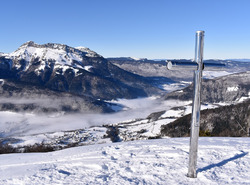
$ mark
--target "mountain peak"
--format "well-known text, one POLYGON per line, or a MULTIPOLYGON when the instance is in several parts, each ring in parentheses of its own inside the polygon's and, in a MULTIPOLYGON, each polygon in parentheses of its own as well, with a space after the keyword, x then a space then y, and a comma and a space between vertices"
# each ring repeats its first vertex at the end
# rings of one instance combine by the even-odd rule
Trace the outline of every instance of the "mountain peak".
POLYGON ((24 44, 30 45, 30 46, 35 44, 34 41, 28 41, 25 43, 24 44))
POLYGON ((36 45, 34 42, 35 41, 28 41, 26 42, 19 47, 18 49, 24 47, 28 47, 36 45))
POLYGON ((80 46, 78 47, 74 47, 77 49, 83 52, 87 53, 87 56, 92 57, 102 57, 102 56, 93 51, 86 47, 80 46))
POLYGON ((89 48, 83 47, 76 48, 68 46, 64 44, 52 43, 43 44, 41 45, 36 43, 32 41, 28 41, 22 45, 15 51, 11 53, 10 52, 10 57, 18 59, 23 59, 29 62, 30 61, 35 58, 39 58, 43 60, 47 60, 51 59, 56 61, 57 62, 71 65, 72 61, 77 61, 81 63, 84 59, 91 57, 98 57, 102 58, 102 56, 91 50, 89 48))
POLYGON ((27 41, 27 42, 21 45, 17 50, 19 50, 21 48, 33 47, 36 48, 46 48, 55 49, 62 50, 66 50, 66 48, 71 48, 71 47, 64 44, 54 43, 38 44, 33 41, 27 41))
POLYGON ((56 53, 75 53, 75 54, 87 57, 102 57, 102 56, 93 51, 86 47, 81 46, 79 47, 71 47, 67 45, 63 44, 56 43, 52 43, 42 44, 43 45, 38 44, 33 41, 27 41, 27 42, 21 45, 16 51, 11 53, 11 56, 16 56, 23 52, 32 50, 33 51, 28 53, 31 55, 33 55, 34 50, 44 50, 44 52, 43 53, 48 51, 48 50, 52 51, 53 50, 57 50, 56 53), (60 52, 58 51, 59 49, 60 51, 60 52))

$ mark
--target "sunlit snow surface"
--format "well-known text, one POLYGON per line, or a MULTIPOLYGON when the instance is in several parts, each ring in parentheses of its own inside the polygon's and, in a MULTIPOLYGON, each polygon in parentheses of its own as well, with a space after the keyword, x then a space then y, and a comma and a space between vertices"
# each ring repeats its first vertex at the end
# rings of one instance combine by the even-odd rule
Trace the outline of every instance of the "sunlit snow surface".
POLYGON ((130 185, 137 184, 165 184, 163 185, 181 184, 250 184, 250 180, 249 176, 250 172, 250 138, 207 138, 199 138, 198 165, 198 178, 194 179, 186 177, 188 169, 189 138, 170 138, 154 140, 126 142, 122 143, 115 143, 87 146, 72 148, 54 152, 45 153, 4 154, 0 156, 0 184, 98 184, 126 184, 130 185))

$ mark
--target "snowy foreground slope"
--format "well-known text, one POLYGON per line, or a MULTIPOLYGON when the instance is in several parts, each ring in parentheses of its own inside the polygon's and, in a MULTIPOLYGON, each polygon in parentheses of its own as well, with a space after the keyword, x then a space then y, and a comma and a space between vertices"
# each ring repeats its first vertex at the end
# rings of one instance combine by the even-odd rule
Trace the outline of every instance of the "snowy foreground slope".
POLYGON ((250 184, 250 180, 249 176, 250 172, 250 138, 208 138, 200 138, 199 144, 198 161, 198 179, 191 179, 186 177, 187 172, 189 145, 189 138, 169 138, 154 140, 135 141, 131 142, 105 144, 77 147, 49 153, 36 153, 6 154, 0 155, 0 184, 250 184))

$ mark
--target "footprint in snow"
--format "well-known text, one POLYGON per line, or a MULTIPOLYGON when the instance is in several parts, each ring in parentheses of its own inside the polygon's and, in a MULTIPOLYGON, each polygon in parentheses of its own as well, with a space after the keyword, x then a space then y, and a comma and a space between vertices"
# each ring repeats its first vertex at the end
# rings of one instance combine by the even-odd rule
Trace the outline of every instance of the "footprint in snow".
POLYGON ((59 173, 66 175, 69 175, 67 176, 71 175, 71 173, 67 171, 62 170, 58 170, 59 173))
POLYGON ((130 153, 130 157, 133 157, 137 155, 133 153, 130 153))
POLYGON ((127 172, 131 172, 132 173, 133 172, 130 167, 126 167, 125 169, 127 172))
POLYGON ((108 170, 108 166, 105 164, 103 164, 102 167, 103 170, 108 170))
POLYGON ((106 156, 107 155, 106 151, 102 151, 102 154, 106 156))

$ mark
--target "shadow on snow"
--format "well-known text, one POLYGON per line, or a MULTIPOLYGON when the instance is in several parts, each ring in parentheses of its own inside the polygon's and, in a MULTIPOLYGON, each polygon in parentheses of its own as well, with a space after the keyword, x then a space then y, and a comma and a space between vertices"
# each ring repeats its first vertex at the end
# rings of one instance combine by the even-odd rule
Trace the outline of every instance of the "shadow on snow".
POLYGON ((241 158, 247 155, 249 152, 240 151, 242 152, 241 154, 237 154, 234 156, 230 158, 224 160, 218 163, 212 164, 209 165, 203 168, 201 168, 197 169, 197 173, 209 170, 215 167, 220 167, 226 164, 231 161, 241 158))

